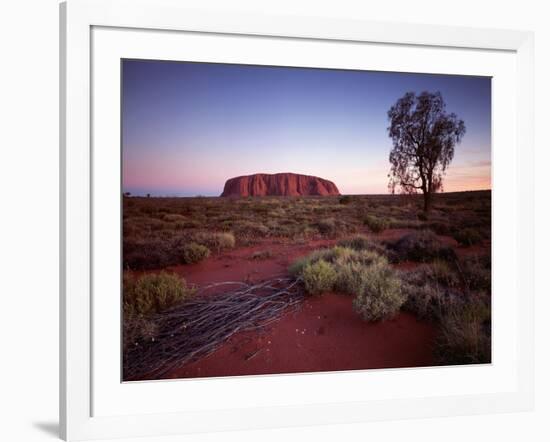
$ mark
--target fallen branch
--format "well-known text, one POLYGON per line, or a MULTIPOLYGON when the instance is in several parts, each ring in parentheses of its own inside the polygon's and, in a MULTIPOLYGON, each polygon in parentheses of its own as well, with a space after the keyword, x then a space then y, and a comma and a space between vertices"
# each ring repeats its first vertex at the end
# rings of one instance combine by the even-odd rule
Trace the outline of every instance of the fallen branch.
POLYGON ((159 314, 152 318, 157 330, 154 339, 133 345, 124 352, 124 380, 161 377, 171 371, 211 354, 238 332, 260 330, 280 318, 288 309, 297 308, 304 298, 299 280, 287 278, 277 278, 256 284, 249 284, 241 282, 226 282, 211 284, 201 288, 192 299, 180 306, 159 314), (205 294, 213 289, 235 285, 236 288, 217 294, 205 294))

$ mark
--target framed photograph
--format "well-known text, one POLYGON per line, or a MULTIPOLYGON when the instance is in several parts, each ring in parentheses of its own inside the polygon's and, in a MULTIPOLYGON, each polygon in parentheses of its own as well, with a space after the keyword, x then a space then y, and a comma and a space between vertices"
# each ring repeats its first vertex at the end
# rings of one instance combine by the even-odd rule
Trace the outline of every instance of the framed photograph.
POLYGON ((462 28, 187 10, 175 1, 71 0, 61 5, 61 374, 61 430, 65 440, 141 436, 526 410, 533 404, 533 226, 533 124, 532 33, 462 28))

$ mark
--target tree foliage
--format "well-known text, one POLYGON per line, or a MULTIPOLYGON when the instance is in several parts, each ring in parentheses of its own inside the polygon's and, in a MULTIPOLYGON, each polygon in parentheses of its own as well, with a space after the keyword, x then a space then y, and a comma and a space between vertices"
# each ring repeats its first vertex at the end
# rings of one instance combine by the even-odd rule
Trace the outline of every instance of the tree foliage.
POLYGON ((389 127, 388 132, 393 144, 389 159, 391 164, 389 187, 393 194, 397 188, 404 193, 417 193, 421 190, 424 195, 424 210, 429 211, 432 194, 442 189, 442 182, 446 169, 454 157, 455 145, 460 142, 466 131, 465 124, 453 113, 447 113, 445 109, 445 103, 440 92, 431 93, 426 91, 417 95, 412 92, 408 92, 393 105, 388 112, 389 127))

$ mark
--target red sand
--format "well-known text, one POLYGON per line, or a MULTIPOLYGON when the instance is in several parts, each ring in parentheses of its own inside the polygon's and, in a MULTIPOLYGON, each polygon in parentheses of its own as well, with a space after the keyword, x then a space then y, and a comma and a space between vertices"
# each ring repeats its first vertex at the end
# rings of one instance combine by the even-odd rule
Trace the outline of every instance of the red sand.
MULTIPOLYGON (((300 310, 288 313, 261 333, 238 333, 211 355, 200 360, 171 371, 165 378, 186 378, 345 370, 428 366, 433 364, 432 349, 437 327, 432 323, 419 321, 411 314, 402 312, 392 320, 376 323, 366 323, 352 310, 352 296, 329 293, 322 296, 307 298, 300 310)), ((215 282, 246 280, 256 282, 287 274, 288 264, 315 249, 334 245, 335 241, 321 240, 302 245, 287 242, 271 241, 214 256, 199 264, 177 266, 170 268, 186 279, 188 283, 200 286, 215 282), (269 250, 272 255, 267 259, 251 259, 254 252, 269 250)), ((381 239, 396 239, 414 230, 408 229, 389 229, 377 236, 381 239)), ((467 248, 460 247, 456 250, 462 255, 481 252, 483 247, 467 248)), ((401 270, 412 270, 419 264, 406 262, 395 266, 401 270)), ((440 237, 449 244, 456 247, 456 243, 453 238, 440 237)))
POLYGON ((300 311, 288 314, 268 329, 265 334, 245 333, 237 335, 215 352, 203 359, 173 371, 165 377, 175 378, 204 377, 343 370, 426 366, 433 365, 432 345, 435 335, 434 327, 428 323, 419 322, 411 314, 401 313, 394 319, 379 323, 366 323, 352 309, 352 296, 328 293, 320 297, 308 298, 300 311))
POLYGON ((289 243, 271 241, 248 247, 241 248, 219 255, 214 256, 198 264, 174 266, 168 269, 184 277, 188 283, 200 286, 215 282, 230 281, 243 281, 256 282, 280 276, 287 276, 288 266, 298 257, 306 255, 315 249, 332 246, 337 241, 331 240, 317 240, 304 245, 297 245, 289 243), (273 255, 267 259, 252 259, 254 252, 262 252, 268 250, 273 255))

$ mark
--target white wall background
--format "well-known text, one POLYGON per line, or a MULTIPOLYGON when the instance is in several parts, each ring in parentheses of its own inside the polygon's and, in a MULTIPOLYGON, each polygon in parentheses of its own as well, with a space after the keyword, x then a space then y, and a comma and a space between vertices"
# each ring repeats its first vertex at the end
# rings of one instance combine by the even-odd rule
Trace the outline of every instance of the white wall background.
MULTIPOLYGON (((4 0, 0 5, 0 334, 0 440, 32 442, 57 439, 58 334, 58 0, 4 0)), ((285 14, 349 17, 376 20, 534 30, 536 41, 537 212, 536 217, 537 250, 536 351, 536 412, 530 413, 386 422, 338 426, 200 435, 158 439, 162 441, 245 441, 315 440, 319 442, 339 440, 353 441, 378 440, 438 441, 518 440, 535 441, 550 440, 548 421, 550 414, 550 364, 548 339, 550 335, 550 295, 547 279, 549 236, 545 229, 549 224, 547 166, 550 160, 546 130, 550 99, 550 27, 545 2, 534 0, 509 1, 505 0, 388 0, 384 1, 350 0, 224 0, 181 0, 184 4, 194 7, 273 12, 285 14)))

